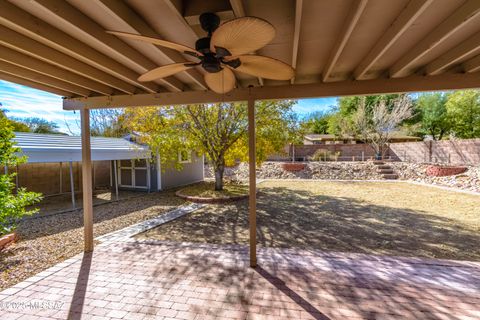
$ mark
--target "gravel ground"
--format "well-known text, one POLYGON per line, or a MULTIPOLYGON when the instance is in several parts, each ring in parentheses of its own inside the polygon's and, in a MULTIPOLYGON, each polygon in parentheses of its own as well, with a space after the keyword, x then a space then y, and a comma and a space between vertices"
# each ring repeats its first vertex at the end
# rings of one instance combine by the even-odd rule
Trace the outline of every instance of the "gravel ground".
MULTIPOLYGON (((297 172, 288 172, 283 169, 280 162, 264 162, 261 167, 257 169, 257 179, 316 179, 339 180, 380 180, 384 178, 376 172, 376 166, 371 162, 307 162, 304 170, 297 172)), ((391 162, 390 164, 401 180, 413 181, 436 185, 451 187, 471 191, 480 192, 480 167, 468 166, 468 170, 464 173, 456 176, 440 177, 430 177, 425 174, 428 164, 422 164, 399 162, 391 162)), ((242 163, 237 166, 226 168, 225 177, 232 180, 244 181, 248 181, 248 164, 242 163)), ((213 178, 213 173, 211 167, 205 166, 205 178, 213 178)))
MULTIPOLYGON (((83 250, 83 219, 82 210, 25 220, 21 223, 17 231, 20 238, 18 242, 9 246, 0 252, 0 290, 4 289, 19 282, 60 262, 79 253, 83 250)), ((174 191, 159 193, 154 193, 122 201, 94 207, 94 237, 99 236, 157 216, 161 213, 168 211, 185 202, 174 195, 174 191)))

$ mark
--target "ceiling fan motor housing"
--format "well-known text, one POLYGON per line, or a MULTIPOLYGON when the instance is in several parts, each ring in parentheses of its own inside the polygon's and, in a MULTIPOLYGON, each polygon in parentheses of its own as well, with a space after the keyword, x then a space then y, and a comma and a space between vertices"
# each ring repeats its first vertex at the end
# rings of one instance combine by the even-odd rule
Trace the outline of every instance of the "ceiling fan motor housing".
POLYGON ((223 69, 220 64, 220 59, 217 58, 214 53, 208 52, 203 57, 202 66, 207 72, 211 73, 215 73, 219 72, 223 69))

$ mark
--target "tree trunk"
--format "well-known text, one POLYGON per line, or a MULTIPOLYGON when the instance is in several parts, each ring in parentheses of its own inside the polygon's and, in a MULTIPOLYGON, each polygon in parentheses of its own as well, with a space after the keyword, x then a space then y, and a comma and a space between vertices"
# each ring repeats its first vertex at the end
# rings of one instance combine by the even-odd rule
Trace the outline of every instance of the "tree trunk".
POLYGON ((223 190, 223 184, 224 168, 224 164, 219 164, 221 165, 216 165, 214 169, 215 171, 215 191, 219 191, 223 190))

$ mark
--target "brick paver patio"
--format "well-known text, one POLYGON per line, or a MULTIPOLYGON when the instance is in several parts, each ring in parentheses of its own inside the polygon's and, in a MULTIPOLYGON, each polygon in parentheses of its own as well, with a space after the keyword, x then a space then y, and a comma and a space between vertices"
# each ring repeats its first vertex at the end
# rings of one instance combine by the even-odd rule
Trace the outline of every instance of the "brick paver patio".
POLYGON ((437 260, 394 258, 357 254, 326 253, 311 251, 263 248, 259 250, 259 268, 249 269, 247 247, 155 242, 127 242, 123 243, 110 243, 96 248, 93 254, 79 255, 0 293, 0 319, 241 319, 476 319, 480 319, 480 263, 437 260))

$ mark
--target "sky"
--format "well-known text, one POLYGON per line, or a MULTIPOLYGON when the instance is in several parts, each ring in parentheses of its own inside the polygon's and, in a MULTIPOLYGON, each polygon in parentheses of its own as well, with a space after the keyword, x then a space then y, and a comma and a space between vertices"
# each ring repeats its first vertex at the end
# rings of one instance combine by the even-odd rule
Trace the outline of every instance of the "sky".
MULTIPOLYGON (((59 130, 68 134, 79 134, 79 114, 72 111, 65 111, 62 107, 62 97, 56 95, 20 85, 0 80, 0 98, 1 108, 7 110, 7 116, 19 118, 33 117, 37 117, 52 121, 58 124, 59 130)), ((298 100, 298 103, 293 107, 294 111, 303 116, 316 111, 329 111, 331 106, 336 105, 336 98, 320 98, 318 99, 306 99, 298 100)))

